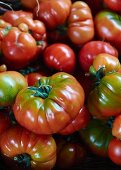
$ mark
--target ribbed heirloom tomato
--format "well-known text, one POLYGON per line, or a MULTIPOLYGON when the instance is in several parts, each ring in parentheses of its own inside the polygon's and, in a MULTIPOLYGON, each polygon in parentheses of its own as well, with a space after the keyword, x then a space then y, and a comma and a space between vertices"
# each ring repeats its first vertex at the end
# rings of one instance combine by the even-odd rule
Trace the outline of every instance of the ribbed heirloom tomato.
POLYGON ((84 103, 85 96, 84 95, 84 91, 82 87, 78 81, 71 75, 67 73, 62 72, 58 72, 49 77, 44 77, 40 79, 36 85, 36 86, 25 88, 17 95, 16 100, 13 107, 13 111, 16 119, 21 125, 34 132, 40 134, 51 134, 59 132, 61 130, 67 126, 70 122, 70 121, 74 119, 83 105, 84 103))
POLYGON ((50 170, 54 167, 56 160, 56 145, 55 141, 51 135, 36 135, 28 130, 23 128, 18 125, 19 126, 14 126, 5 131, 1 136, 0 144, 1 152, 3 156, 3 157, 10 167, 11 168, 15 170, 20 167, 20 169, 25 169, 27 168, 33 170, 50 170))

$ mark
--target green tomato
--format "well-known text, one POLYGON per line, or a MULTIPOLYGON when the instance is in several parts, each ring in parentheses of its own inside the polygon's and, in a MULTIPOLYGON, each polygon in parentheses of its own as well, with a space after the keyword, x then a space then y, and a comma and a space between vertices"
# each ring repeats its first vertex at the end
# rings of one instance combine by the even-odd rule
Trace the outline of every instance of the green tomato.
POLYGON ((26 87, 27 87, 27 82, 24 76, 18 72, 16 71, 6 71, 1 73, 0 74, 0 106, 9 106, 13 104, 15 100, 16 96, 20 90, 21 90, 26 87))
POLYGON ((118 115, 120 112, 121 114, 121 74, 117 72, 112 72, 114 73, 109 73, 102 78, 99 83, 90 93, 88 97, 87 106, 89 110, 89 111, 92 115, 93 116, 99 118, 109 118, 107 117, 118 115))
POLYGON ((106 157, 108 156, 108 146, 110 141, 113 137, 111 131, 111 127, 108 126, 108 124, 105 124, 107 123, 103 121, 98 119, 92 119, 89 123, 87 127, 79 131, 81 137, 84 142, 89 149, 90 150, 95 154, 99 156, 106 157))

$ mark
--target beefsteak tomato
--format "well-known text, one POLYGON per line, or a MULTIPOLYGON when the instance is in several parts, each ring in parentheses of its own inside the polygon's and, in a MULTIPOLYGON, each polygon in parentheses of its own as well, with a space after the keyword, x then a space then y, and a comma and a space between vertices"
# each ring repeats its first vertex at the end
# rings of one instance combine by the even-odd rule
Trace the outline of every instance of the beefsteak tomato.
POLYGON ((30 130, 36 133, 41 134, 51 134, 59 132, 61 130, 67 126, 76 116, 83 105, 85 96, 84 95, 84 91, 82 87, 78 81, 72 75, 62 72, 58 72, 49 77, 44 77, 40 79, 36 85, 37 86, 31 87, 31 86, 23 90, 17 95, 16 100, 13 107, 13 111, 16 119, 21 125, 30 130))
POLYGON ((8 165, 16 170, 19 165, 21 169, 31 168, 31 170, 40 170, 38 169, 45 170, 50 170, 54 167, 56 160, 56 145, 55 141, 53 137, 49 135, 36 135, 33 133, 23 128, 18 125, 19 126, 14 126, 10 128, 3 133, 2 132, 0 143, 1 152, 4 157, 3 158, 7 161, 8 161, 12 163, 8 165), (15 163, 15 164, 13 163, 14 161, 15 163))

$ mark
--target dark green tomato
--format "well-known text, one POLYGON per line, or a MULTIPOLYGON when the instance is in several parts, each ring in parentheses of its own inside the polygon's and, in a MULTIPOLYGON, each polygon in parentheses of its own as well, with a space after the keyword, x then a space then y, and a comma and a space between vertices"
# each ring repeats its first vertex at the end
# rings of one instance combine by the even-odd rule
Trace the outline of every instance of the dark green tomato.
POLYGON ((99 156, 106 157, 108 156, 107 149, 108 149, 108 145, 110 141, 113 137, 111 132, 111 128, 103 121, 98 119, 92 119, 89 123, 87 127, 86 128, 79 131, 80 135, 82 139, 89 149, 93 153, 99 156))
POLYGON ((59 72, 49 77, 42 77, 35 86, 26 88, 24 89, 17 95, 16 100, 14 104, 13 110, 17 121, 23 126, 28 129, 36 133, 41 134, 51 134, 59 132, 61 130, 67 126, 76 116, 78 114, 84 103, 84 91, 82 87, 78 81, 71 75, 63 72, 59 72))
POLYGON ((13 104, 15 100, 15 98, 19 91, 24 88, 27 87, 27 82, 24 76, 18 72, 14 71, 7 71, 0 73, 0 106, 9 106, 13 104))
POLYGON ((88 97, 88 101, 87 104, 89 111, 94 117, 101 118, 109 118, 107 117, 118 115, 121 111, 121 74, 117 72, 112 72, 114 73, 109 73, 102 78, 99 83, 90 93, 88 97))

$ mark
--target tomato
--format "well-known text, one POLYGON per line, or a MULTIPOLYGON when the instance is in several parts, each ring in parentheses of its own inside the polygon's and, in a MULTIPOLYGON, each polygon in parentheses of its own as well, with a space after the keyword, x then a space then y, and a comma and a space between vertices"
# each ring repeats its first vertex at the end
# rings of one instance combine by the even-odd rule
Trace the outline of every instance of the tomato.
POLYGON ((105 4, 107 8, 111 9, 112 11, 121 12, 121 1, 119 0, 104 0, 104 4, 105 4))
POLYGON ((26 65, 30 64, 30 60, 31 62, 36 54, 37 48, 35 39, 28 33, 22 32, 16 27, 13 27, 3 39, 1 43, 2 50, 3 56, 3 62, 10 68, 16 69, 25 67, 26 65))
POLYGON ((73 43, 78 45, 82 45, 87 42, 93 39, 94 37, 94 26, 91 10, 87 4, 85 2, 81 1, 77 1, 72 4, 70 14, 67 21, 68 23, 67 33, 69 37, 69 38, 73 43))
POLYGON ((14 102, 17 94, 19 91, 28 86, 27 82, 24 76, 18 72, 16 71, 4 71, 6 72, 1 72, 0 75, 0 83, 1 81, 0 86, 0 106, 8 106, 13 105, 14 102))
POLYGON ((6 65, 13 69, 20 69, 28 65, 34 61, 36 61, 41 52, 44 50, 47 45, 46 36, 46 30, 45 26, 42 22, 38 20, 34 20, 33 17, 32 13, 28 12, 25 12, 21 10, 22 11, 15 11, 13 14, 13 11, 9 11, 5 13, 2 17, 3 20, 10 23, 12 25, 9 29, 5 27, 3 31, 3 38, 1 42, 1 49, 3 56, 3 63, 4 63, 8 64, 6 65))
POLYGON ((78 58, 80 66, 84 71, 84 72, 88 72, 91 65, 92 65, 93 61, 96 56, 97 55, 101 53, 106 53, 117 57, 118 59, 118 51, 111 45, 107 42, 102 41, 98 40, 94 40, 94 41, 87 42, 82 48, 81 47, 78 54, 78 58))
POLYGON ((72 169, 72 168, 80 166, 82 162, 83 162, 86 155, 86 150, 81 143, 73 140, 68 139, 71 137, 67 136, 67 138, 62 138, 62 137, 55 139, 57 146, 57 156, 56 167, 59 169, 72 169))
POLYGON ((84 92, 82 87, 79 83, 72 75, 62 72, 58 72, 49 77, 44 77, 40 79, 36 85, 37 86, 26 88, 19 93, 16 98, 16 100, 13 107, 13 111, 16 119, 21 125, 30 130, 36 133, 41 134, 50 134, 59 132, 61 130, 67 126, 70 122, 70 121, 74 119, 83 105, 84 103, 84 92), (71 108, 70 106, 71 103, 71 108))
POLYGON ((102 67, 104 67, 105 71, 105 73, 113 71, 117 71, 121 68, 120 61, 116 57, 109 54, 103 53, 100 54, 99 53, 93 61, 93 65, 92 63, 93 68, 97 71, 102 67))
POLYGON ((121 29, 120 25, 121 25, 120 17, 117 13, 110 11, 108 11, 104 10, 100 12, 95 16, 94 20, 95 28, 95 32, 98 38, 102 40, 106 41, 110 43, 115 47, 116 47, 119 53, 121 53, 120 42, 121 44, 121 29))
POLYGON ((121 165, 121 141, 119 139, 115 138, 113 138, 110 142, 108 148, 108 155, 109 157, 113 162, 114 163, 118 165, 121 165))
POLYGON ((59 133, 62 135, 68 135, 74 133, 75 131, 79 131, 78 130, 83 128, 87 126, 87 125, 90 120, 90 114, 85 104, 80 110, 75 119, 70 122, 70 124, 61 131, 59 133))
POLYGON ((72 48, 69 46, 65 44, 61 43, 56 43, 51 45, 46 48, 43 55, 44 55, 43 57, 44 63, 49 67, 47 68, 53 69, 59 71, 61 71, 71 73, 74 71, 76 63, 76 57, 74 52, 72 48))
POLYGON ((34 12, 35 18, 39 19, 40 21, 44 22, 44 25, 45 23, 47 29, 51 30, 56 28, 59 24, 60 25, 64 24, 70 12, 71 4, 71 0, 48 0, 44 1, 41 1, 39 6, 39 10, 38 11, 38 7, 37 5, 34 11, 36 12, 34 12))
POLYGON ((12 126, 11 122, 7 114, 2 111, 0 111, 0 134, 1 136, 3 132, 12 126))
POLYGON ((113 136, 114 136, 119 139, 121 139, 121 134, 120 130, 121 126, 121 116, 119 113, 118 117, 117 115, 113 122, 112 127, 112 132, 113 136))
MULTIPOLYGON (((29 168, 30 166, 32 170, 40 170, 38 169, 47 170, 51 170, 55 164, 56 158, 56 145, 55 141, 52 136, 48 135, 36 135, 33 133, 23 128, 18 125, 19 126, 14 126, 5 131, 1 136, 0 145, 2 155, 9 161, 11 160, 11 164, 13 160, 16 164, 16 165, 12 166, 12 168, 17 168, 17 165, 26 169, 27 167, 29 168)), ((11 165, 7 165, 9 166, 11 167, 11 165)))
POLYGON ((79 131, 81 139, 82 139, 90 151, 95 154, 99 156, 106 157, 108 156, 108 146, 110 141, 113 137, 111 131, 111 127, 108 126, 104 121, 97 119, 92 119, 88 124, 86 127, 87 128, 82 129, 79 131))
POLYGON ((120 89, 121 85, 121 74, 117 72, 112 72, 107 74, 99 81, 97 86, 91 91, 88 97, 87 107, 88 107, 90 113, 95 117, 99 118, 103 118, 105 119, 111 116, 115 116, 121 113, 121 103, 120 99, 121 93, 120 89))
POLYGON ((34 72, 32 73, 30 73, 25 76, 26 80, 27 78, 28 86, 32 86, 39 80, 43 77, 46 76, 44 73, 34 72))

